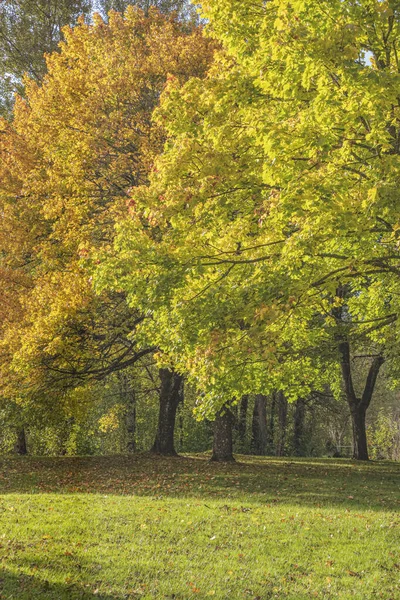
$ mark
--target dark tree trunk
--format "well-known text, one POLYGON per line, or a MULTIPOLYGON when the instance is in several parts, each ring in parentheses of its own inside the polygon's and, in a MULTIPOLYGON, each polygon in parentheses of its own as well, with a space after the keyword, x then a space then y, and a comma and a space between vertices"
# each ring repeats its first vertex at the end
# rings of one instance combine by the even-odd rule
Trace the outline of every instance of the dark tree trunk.
POLYGON ((21 455, 27 455, 27 448, 26 435, 25 428, 21 427, 17 432, 17 439, 14 448, 16 454, 21 455))
POLYGON ((252 452, 256 455, 266 455, 268 437, 267 428, 267 399, 264 395, 258 394, 255 399, 252 422, 252 439, 251 446, 252 452))
POLYGON ((279 428, 277 444, 276 449, 276 456, 284 456, 286 440, 287 426, 287 420, 288 404, 286 398, 282 392, 278 392, 278 412, 279 428))
POLYGON ((220 462, 230 462, 234 461, 233 452, 233 444, 232 435, 233 421, 234 421, 232 413, 228 408, 224 408, 218 413, 214 422, 214 432, 213 451, 211 461, 220 462))
POLYGON ((293 445, 294 452, 295 456, 305 456, 303 445, 304 439, 305 404, 304 399, 301 398, 296 401, 294 415, 293 445))
POLYGON ((358 405, 350 407, 352 421, 353 443, 353 459, 369 461, 366 431, 366 409, 361 405, 358 405))
POLYGON ((238 435, 241 445, 245 446, 246 439, 247 421, 247 415, 249 398, 248 395, 244 395, 241 400, 239 410, 237 425, 238 435))
POLYGON ((159 371, 160 380, 161 384, 159 398, 160 404, 157 434, 151 452, 167 456, 177 456, 174 444, 174 434, 177 408, 183 397, 183 377, 177 373, 164 368, 159 371))
POLYGON ((379 371, 384 361, 383 357, 379 355, 374 358, 370 366, 367 377, 364 390, 361 399, 356 395, 353 384, 350 359, 350 344, 346 339, 342 339, 338 346, 340 358, 343 387, 349 407, 352 421, 353 441, 353 458, 357 460, 369 461, 366 431, 366 413, 371 401, 379 371))

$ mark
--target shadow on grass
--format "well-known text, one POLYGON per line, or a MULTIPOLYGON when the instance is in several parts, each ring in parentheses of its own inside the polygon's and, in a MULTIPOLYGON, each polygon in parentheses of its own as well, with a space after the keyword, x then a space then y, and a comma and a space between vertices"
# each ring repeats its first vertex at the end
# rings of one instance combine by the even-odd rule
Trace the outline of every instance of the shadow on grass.
POLYGON ((51 493, 65 494, 78 493, 123 495, 206 499, 237 500, 248 503, 284 503, 302 506, 337 506, 342 508, 396 511, 400 509, 400 463, 386 462, 362 463, 348 460, 328 459, 283 459, 240 456, 238 463, 228 464, 209 463, 206 455, 174 458, 162 458, 149 455, 135 455, 130 457, 124 456, 94 457, 4 457, 0 459, 0 494, 51 493))
POLYGON ((77 584, 67 584, 55 583, 44 580, 39 577, 23 574, 16 574, 0 568, 0 598, 24 600, 34 600, 38 599, 43 600, 121 600, 127 596, 122 596, 103 594, 95 590, 91 591, 85 589, 77 584))

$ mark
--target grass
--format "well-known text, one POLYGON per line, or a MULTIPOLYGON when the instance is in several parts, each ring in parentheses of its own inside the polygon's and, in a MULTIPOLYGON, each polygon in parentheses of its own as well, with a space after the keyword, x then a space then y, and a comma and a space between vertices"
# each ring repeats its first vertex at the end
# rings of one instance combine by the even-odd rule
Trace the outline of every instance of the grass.
POLYGON ((232 465, 209 464, 204 456, 172 459, 156 459, 149 456, 132 457, 72 458, 0 458, 0 598, 10 600, 58 600, 187 599, 266 600, 272 598, 298 600, 313 598, 365 600, 370 599, 399 600, 400 594, 400 464, 386 463, 359 464, 346 460, 277 459, 239 458, 240 462, 232 465))

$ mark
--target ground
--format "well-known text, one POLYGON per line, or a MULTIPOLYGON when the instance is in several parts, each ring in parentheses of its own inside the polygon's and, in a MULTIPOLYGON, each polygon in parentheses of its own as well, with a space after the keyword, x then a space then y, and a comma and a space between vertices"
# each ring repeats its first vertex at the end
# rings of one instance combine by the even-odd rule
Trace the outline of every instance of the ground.
POLYGON ((163 459, 146 456, 129 457, 55 458, 0 458, 0 598, 10 600, 55 600, 192 599, 303 600, 312 598, 365 600, 370 599, 398 600, 400 595, 400 464, 381 462, 364 464, 336 459, 262 459, 240 456, 236 464, 210 464, 204 456, 163 459))

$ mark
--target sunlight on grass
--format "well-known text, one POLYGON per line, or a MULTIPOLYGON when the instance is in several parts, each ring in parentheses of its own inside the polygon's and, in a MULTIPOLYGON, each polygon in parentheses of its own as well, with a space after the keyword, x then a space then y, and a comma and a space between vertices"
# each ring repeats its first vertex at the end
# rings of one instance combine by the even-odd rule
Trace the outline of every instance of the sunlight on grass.
POLYGON ((361 465, 348 461, 249 459, 244 463, 227 466, 208 464, 205 460, 187 459, 158 460, 142 458, 45 459, 1 460, 0 537, 1 565, 0 584, 1 598, 50 599, 194 598, 284 598, 296 600, 310 598, 400 598, 399 465, 389 463, 361 465))

